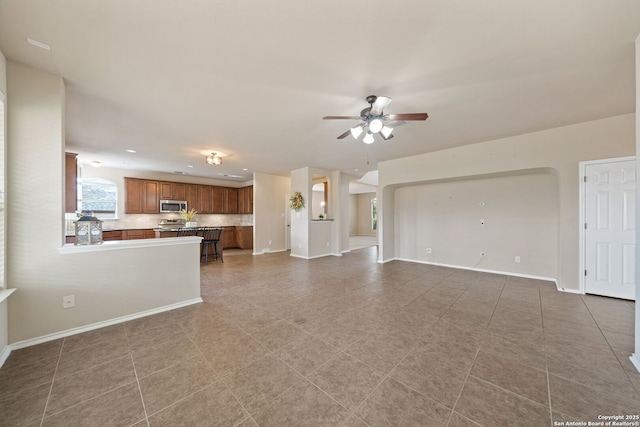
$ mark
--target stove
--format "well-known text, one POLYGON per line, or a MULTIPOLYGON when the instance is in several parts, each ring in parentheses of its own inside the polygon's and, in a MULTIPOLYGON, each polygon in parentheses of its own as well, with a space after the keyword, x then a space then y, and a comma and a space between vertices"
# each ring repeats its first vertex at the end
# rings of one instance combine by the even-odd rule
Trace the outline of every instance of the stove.
POLYGON ((180 228, 185 226, 185 220, 183 219, 162 219, 159 223, 159 228, 165 228, 169 229, 180 228))

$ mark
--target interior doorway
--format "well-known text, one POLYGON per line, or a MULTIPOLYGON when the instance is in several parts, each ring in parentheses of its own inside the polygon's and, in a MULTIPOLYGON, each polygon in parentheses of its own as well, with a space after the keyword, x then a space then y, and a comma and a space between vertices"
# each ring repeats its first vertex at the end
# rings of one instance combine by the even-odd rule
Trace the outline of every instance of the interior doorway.
POLYGON ((634 156, 625 158, 609 159, 581 163, 583 193, 582 216, 584 224, 582 228, 583 236, 582 254, 584 261, 584 274, 583 289, 585 293, 635 300, 635 273, 636 265, 635 258, 636 164, 634 156))
POLYGON ((291 250, 291 213, 290 202, 291 194, 285 194, 285 199, 284 201, 285 205, 284 209, 285 215, 284 213, 285 225, 285 250, 291 250))

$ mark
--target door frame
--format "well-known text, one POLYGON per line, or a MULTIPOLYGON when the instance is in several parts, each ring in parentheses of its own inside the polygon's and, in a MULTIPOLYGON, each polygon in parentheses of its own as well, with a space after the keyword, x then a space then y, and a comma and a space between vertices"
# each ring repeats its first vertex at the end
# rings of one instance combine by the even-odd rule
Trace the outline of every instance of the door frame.
POLYGON ((291 194, 285 194, 285 198, 284 203, 285 203, 284 210, 284 231, 285 251, 291 250, 291 227, 290 229, 291 221, 291 211, 290 204, 291 194))
POLYGON ((586 266, 586 250, 585 246, 586 242, 585 229, 584 225, 586 220, 586 184, 585 179, 587 166, 608 163, 613 163, 627 161, 635 161, 637 156, 626 156, 624 157, 601 159, 579 162, 579 274, 580 280, 578 293, 582 294, 586 294, 586 277, 584 273, 586 266))

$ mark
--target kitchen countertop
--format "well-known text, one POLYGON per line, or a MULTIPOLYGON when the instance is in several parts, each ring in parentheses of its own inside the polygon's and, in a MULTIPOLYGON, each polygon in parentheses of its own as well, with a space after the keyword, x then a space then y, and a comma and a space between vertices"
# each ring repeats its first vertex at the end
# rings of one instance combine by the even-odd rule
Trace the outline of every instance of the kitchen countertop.
POLYGON ((163 232, 171 231, 172 232, 177 232, 180 228, 184 229, 193 228, 197 228, 195 229, 206 227, 222 228, 226 228, 245 227, 243 226, 206 226, 202 225, 204 226, 190 227, 170 228, 155 228, 151 229, 154 231, 163 232))

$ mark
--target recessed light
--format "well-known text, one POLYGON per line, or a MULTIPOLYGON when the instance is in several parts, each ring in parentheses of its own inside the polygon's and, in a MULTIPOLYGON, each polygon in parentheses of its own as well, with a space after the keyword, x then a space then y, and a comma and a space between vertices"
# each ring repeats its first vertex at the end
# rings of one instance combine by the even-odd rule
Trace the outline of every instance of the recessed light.
POLYGON ((30 38, 26 38, 27 42, 32 45, 46 50, 50 51, 51 49, 49 45, 32 39, 30 38))
POLYGON ((359 172, 359 170, 360 169, 356 168, 355 167, 354 172, 359 172))
POLYGON ((188 168, 192 168, 195 166, 191 165, 187 165, 188 168))
POLYGON ((247 168, 243 168, 243 171, 248 171, 248 169, 247 168))
POLYGON ((99 161, 94 161, 96 160, 90 162, 90 164, 91 166, 96 168, 101 167, 101 162, 99 161))
POLYGON ((173 173, 177 174, 186 175, 186 172, 180 171, 174 171, 173 173))
POLYGON ((129 153, 137 153, 137 151, 132 149, 126 149, 125 151, 129 153))

